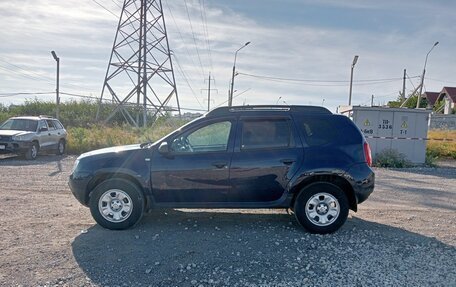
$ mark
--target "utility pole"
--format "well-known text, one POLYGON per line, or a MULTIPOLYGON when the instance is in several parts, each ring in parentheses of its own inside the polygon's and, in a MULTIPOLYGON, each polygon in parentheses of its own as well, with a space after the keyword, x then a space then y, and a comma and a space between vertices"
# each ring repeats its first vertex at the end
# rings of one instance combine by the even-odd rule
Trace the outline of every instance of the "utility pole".
POLYGON ((56 55, 55 51, 51 51, 51 53, 53 57, 57 63, 57 67, 56 84, 56 118, 59 119, 59 106, 60 102, 59 91, 59 72, 60 60, 58 56, 56 55))
POLYGON ((434 43, 434 44, 427 54, 425 60, 423 71, 421 79, 420 88, 418 96, 416 108, 419 108, 420 104, 420 100, 422 95, 422 91, 424 83, 424 79, 425 75, 427 60, 429 55, 433 49, 433 48, 439 44, 438 40, 437 42, 434 43))
POLYGON ((250 41, 248 42, 247 42, 235 52, 234 62, 232 72, 231 87, 228 100, 228 106, 231 107, 232 105, 233 96, 234 90, 234 78, 236 75, 236 70, 235 66, 236 66, 237 53, 242 49, 251 43, 250 41))
POLYGON ((355 55, 351 66, 351 72, 350 85, 349 96, 349 100, 348 105, 351 106, 352 92, 353 75, 353 71, 356 64, 359 56, 357 55, 355 55))
POLYGON ((405 100, 405 96, 406 82, 406 69, 404 69, 403 80, 403 85, 401 98, 401 102, 405 100))
POLYGON ((211 75, 209 72, 208 85, 208 89, 204 89, 200 90, 203 91, 207 90, 208 92, 208 100, 207 98, 208 104, 207 111, 211 110, 210 109, 211 95, 211 90, 217 91, 218 93, 218 90, 216 89, 211 89, 211 81, 214 81, 215 84, 215 80, 213 79, 211 79, 211 75))
POLYGON ((371 107, 373 107, 374 103, 374 96, 372 93, 371 100, 371 107))

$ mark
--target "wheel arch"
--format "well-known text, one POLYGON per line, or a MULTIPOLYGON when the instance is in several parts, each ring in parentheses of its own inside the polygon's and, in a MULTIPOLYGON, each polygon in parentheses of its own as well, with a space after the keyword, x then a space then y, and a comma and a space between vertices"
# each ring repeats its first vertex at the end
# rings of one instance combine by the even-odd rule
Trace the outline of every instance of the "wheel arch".
POLYGON ((308 178, 300 182, 291 189, 291 193, 293 194, 292 200, 290 206, 293 207, 296 199, 300 191, 306 187, 314 183, 321 182, 326 183, 330 183, 335 185, 338 187, 346 194, 350 209, 356 212, 357 210, 357 202, 356 198, 355 193, 350 183, 343 177, 339 175, 333 174, 326 174, 322 175, 315 175, 308 178))
POLYGON ((88 204, 92 195, 93 190, 100 184, 108 180, 121 180, 126 181, 136 186, 141 193, 143 197, 145 206, 143 207, 147 207, 148 205, 147 201, 148 199, 145 193, 144 189, 138 179, 131 175, 123 173, 101 173, 94 177, 89 183, 87 187, 88 193, 86 200, 87 205, 88 204))
POLYGON ((31 144, 36 143, 39 151, 41 148, 41 144, 39 140, 35 138, 36 139, 34 139, 30 142, 33 143, 31 144))

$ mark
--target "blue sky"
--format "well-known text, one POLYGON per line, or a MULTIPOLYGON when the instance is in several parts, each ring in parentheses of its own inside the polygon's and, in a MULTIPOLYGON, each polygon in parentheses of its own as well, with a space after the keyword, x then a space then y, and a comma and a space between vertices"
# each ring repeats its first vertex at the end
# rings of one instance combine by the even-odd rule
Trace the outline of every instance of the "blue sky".
MULTIPOLYGON (((440 91, 443 86, 456 86, 456 26, 453 21, 456 1, 365 1, 309 0, 259 1, 184 0, 178 1, 163 0, 170 45, 184 71, 175 71, 181 107, 192 109, 203 109, 208 107, 204 90, 207 84, 204 80, 211 73, 218 93, 213 92, 211 107, 221 105, 227 100, 228 88, 235 51, 247 41, 252 43, 239 52, 236 66, 240 75, 236 76, 234 104, 273 104, 278 103, 324 105, 334 111, 336 107, 347 103, 351 65, 354 55, 360 55, 354 71, 353 104, 368 105, 373 94, 376 105, 396 98, 402 87, 403 68, 408 70, 407 91, 418 85, 426 54, 436 41, 440 42, 429 56, 426 72, 425 91, 440 91), (284 81, 262 77, 296 79, 302 81, 284 81), (207 20, 207 34, 201 16, 202 12, 207 20), (392 79, 375 83, 362 80, 392 79), (187 9, 192 23, 193 33, 190 27, 187 9), (188 78, 189 86, 181 74, 188 78), (202 61, 199 65, 198 52, 202 61)), ((78 0, 56 1, 44 0, 11 1, 2 0, 0 6, 0 102, 6 105, 34 98, 53 100, 55 96, 51 94, 32 94, 51 92, 55 89, 55 63, 49 51, 55 50, 61 59, 61 91, 96 97, 100 94, 117 25, 117 18, 99 6, 97 1, 116 15, 120 15, 119 0, 78 0), (30 94, 11 95, 18 92, 30 94)), ((62 95, 62 101, 78 98, 62 95)))

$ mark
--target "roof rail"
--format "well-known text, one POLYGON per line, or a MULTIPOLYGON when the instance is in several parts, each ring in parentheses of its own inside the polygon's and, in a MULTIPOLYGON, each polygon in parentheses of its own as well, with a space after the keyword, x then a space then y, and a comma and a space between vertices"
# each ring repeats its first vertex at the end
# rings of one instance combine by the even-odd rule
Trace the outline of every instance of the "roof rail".
POLYGON ((241 106, 223 107, 217 108, 209 112, 206 116, 218 116, 238 112, 297 112, 317 114, 333 114, 329 110, 323 107, 315 106, 309 106, 293 105, 289 106, 281 105, 251 105, 247 106, 241 106))
POLYGON ((52 117, 47 115, 39 115, 40 118, 47 118, 52 119, 52 117))

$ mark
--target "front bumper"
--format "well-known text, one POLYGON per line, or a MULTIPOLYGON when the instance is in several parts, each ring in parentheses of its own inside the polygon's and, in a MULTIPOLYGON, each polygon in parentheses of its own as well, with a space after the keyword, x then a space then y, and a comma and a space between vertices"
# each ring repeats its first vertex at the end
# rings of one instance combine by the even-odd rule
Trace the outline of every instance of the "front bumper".
POLYGON ((0 153, 15 153, 20 154, 24 153, 28 151, 32 145, 32 142, 16 141, 10 141, 4 142, 0 141, 0 153))
POLYGON ((71 191, 74 196, 79 202, 85 206, 89 206, 89 193, 87 189, 87 187, 92 177, 87 174, 76 174, 74 173, 70 175, 68 183, 71 191))

